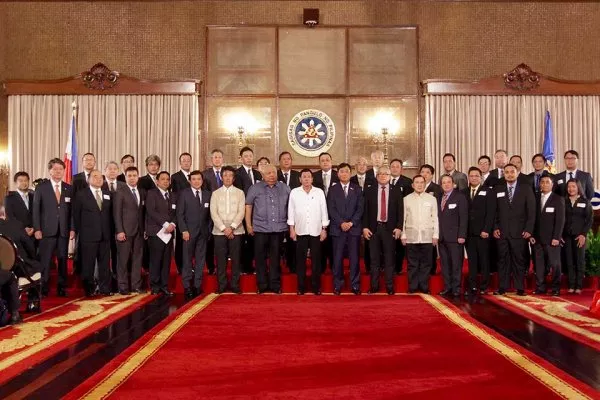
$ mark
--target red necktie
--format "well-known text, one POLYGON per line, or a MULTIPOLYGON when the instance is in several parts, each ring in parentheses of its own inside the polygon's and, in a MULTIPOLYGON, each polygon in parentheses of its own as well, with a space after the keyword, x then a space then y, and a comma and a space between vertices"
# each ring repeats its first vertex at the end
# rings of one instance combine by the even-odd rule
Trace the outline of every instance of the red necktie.
POLYGON ((386 197, 385 186, 382 186, 380 207, 380 222, 387 222, 387 216, 386 201, 386 197))

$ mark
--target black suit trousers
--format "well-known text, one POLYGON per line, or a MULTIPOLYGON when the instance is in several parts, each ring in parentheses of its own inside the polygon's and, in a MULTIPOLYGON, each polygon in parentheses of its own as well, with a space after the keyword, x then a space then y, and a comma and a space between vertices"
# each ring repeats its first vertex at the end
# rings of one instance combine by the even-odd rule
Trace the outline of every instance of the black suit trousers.
POLYGON ((546 292, 546 277, 551 270, 552 273, 552 291, 560 291, 561 267, 561 250, 560 246, 556 246, 546 245, 536 242, 533 246, 535 261, 536 287, 538 291, 546 292))
MULTIPOLYGON (((251 273, 254 271, 254 267, 253 263, 255 258, 255 250, 256 246, 254 242, 255 241, 255 237, 245 233, 242 237, 242 241, 241 248, 242 248, 241 261, 242 272, 247 273, 251 273)), ((248 231, 244 220, 243 222, 245 230, 248 231)))
POLYGON ((57 236, 49 236, 43 237, 40 241, 39 250, 39 257, 42 268, 42 274, 43 284, 47 286, 49 279, 49 272, 52 256, 56 251, 56 255, 58 264, 58 286, 64 288, 67 286, 67 263, 69 238, 57 236))
POLYGON ((12 313, 18 311, 20 307, 19 293, 17 280, 14 274, 10 271, 0 270, 0 287, 1 297, 7 301, 9 310, 12 313))
POLYGON ((227 287, 227 267, 228 255, 231 260, 231 267, 232 273, 230 286, 231 290, 236 291, 240 289, 239 283, 241 270, 240 269, 241 244, 243 235, 234 235, 234 239, 228 239, 223 235, 214 235, 214 252, 217 258, 217 271, 218 287, 219 291, 225 291, 227 287))
POLYGON ((569 289, 582 289, 585 267, 585 246, 581 248, 577 247, 576 235, 565 235, 564 237, 565 243, 563 248, 564 258, 567 267, 569 284, 569 289))
POLYGON ((98 285, 100 292, 105 293, 111 292, 111 277, 109 263, 110 265, 110 242, 106 239, 105 241, 93 242, 80 241, 81 257, 81 277, 84 283, 90 286, 93 286, 94 280, 94 271, 97 262, 98 270, 98 285))
POLYGON ((490 238, 485 239, 478 236, 472 236, 467 239, 466 246, 469 269, 469 289, 476 289, 478 288, 483 291, 487 291, 489 283, 490 273, 490 238), (482 275, 478 286, 477 279, 478 274, 482 275))
POLYGON ((195 236, 190 236, 189 241, 182 241, 182 253, 183 258, 182 281, 185 290, 189 290, 192 286, 197 289, 201 289, 202 285, 203 270, 205 264, 208 236, 197 235, 195 236))
MULTIPOLYGON (((343 266, 344 254, 344 248, 347 248, 350 267, 350 285, 352 289, 360 290, 360 277, 359 254, 360 236, 355 235, 351 235, 347 232, 341 232, 339 236, 332 237, 334 259, 333 264, 334 288, 341 291, 344 286, 344 270, 343 266)), ((364 243, 368 243, 366 239, 364 243)))
POLYGON ((425 292, 429 290, 429 284, 431 264, 432 259, 431 256, 432 252, 436 248, 430 243, 412 244, 408 243, 406 247, 407 259, 408 264, 407 268, 409 287, 409 291, 414 292, 418 290, 425 292))
POLYGON ((296 262, 297 284, 298 291, 304 292, 306 289, 305 285, 306 275, 307 250, 310 248, 312 269, 312 288, 313 292, 319 291, 321 285, 320 281, 322 269, 321 258, 322 244, 319 236, 299 235, 296 242, 296 262))
POLYGON ((280 268, 280 242, 283 240, 284 232, 278 232, 262 233, 256 232, 253 239, 254 245, 257 287, 260 291, 269 289, 273 291, 278 291, 281 289, 280 268), (268 271, 268 281, 267 278, 267 258, 269 258, 270 265, 268 271))
POLYGON ((139 234, 132 236, 128 236, 126 241, 116 243, 118 256, 117 269, 118 286, 119 290, 129 291, 129 264, 131 267, 131 290, 141 290, 141 270, 143 259, 144 246, 145 242, 143 236, 139 234))
POLYGON ((170 265, 172 249, 172 240, 166 245, 162 240, 155 236, 150 236, 148 239, 149 257, 150 285, 152 291, 168 290, 168 285, 170 265))
POLYGON ((391 291, 394 287, 394 274, 395 252, 395 241, 392 231, 387 229, 382 225, 378 225, 375 231, 369 241, 369 245, 371 249, 371 291, 379 291, 379 282, 380 270, 383 269, 385 278, 386 289, 391 291))
POLYGON ((460 292, 461 285, 462 269, 464 254, 464 248, 462 244, 443 241, 439 241, 439 249, 441 261, 441 271, 444 282, 445 290, 455 293, 460 292))
POLYGON ((397 241, 396 244, 396 249, 395 253, 396 255, 395 268, 395 272, 399 274, 400 273, 402 272, 403 264, 405 256, 406 250, 405 246, 403 245, 401 241, 397 241))
POLYGON ((499 290, 504 291, 510 288, 510 278, 513 277, 513 282, 515 290, 524 290, 524 279, 526 271, 526 261, 528 267, 528 260, 524 259, 524 250, 528 243, 527 241, 521 238, 505 238, 497 240, 499 261, 498 264, 499 286, 499 290))

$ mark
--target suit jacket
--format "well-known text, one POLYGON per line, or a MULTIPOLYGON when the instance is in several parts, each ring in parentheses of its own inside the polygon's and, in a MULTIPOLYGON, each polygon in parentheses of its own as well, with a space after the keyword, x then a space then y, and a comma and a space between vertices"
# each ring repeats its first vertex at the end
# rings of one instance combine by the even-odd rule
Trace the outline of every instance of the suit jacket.
POLYGON ((122 173, 118 175, 116 179, 121 182, 126 183, 126 178, 124 173, 122 173))
POLYGON ((180 193, 179 192, 176 212, 178 229, 182 232, 189 232, 192 237, 208 237, 212 229, 212 220, 210 214, 210 204, 211 192, 208 190, 201 190, 201 205, 195 197, 195 191, 193 188, 183 189, 180 193))
POLYGON ((61 191, 60 202, 57 203, 52 181, 48 180, 38 184, 34 193, 33 214, 33 227, 35 231, 41 231, 43 236, 54 236, 69 237, 70 231, 75 229, 74 228, 71 212, 72 203, 74 199, 72 186, 64 182, 61 182, 61 191))
POLYGON ((354 224, 348 233, 353 236, 360 236, 362 231, 361 223, 364 210, 364 200, 362 190, 358 184, 349 182, 348 185, 348 194, 346 197, 341 183, 330 188, 327 198, 328 213, 330 218, 329 233, 332 236, 340 236, 343 232, 340 226, 343 222, 351 222, 354 224))
POLYGON ((590 201, 581 197, 579 197, 573 206, 569 198, 565 198, 565 221, 563 235, 567 236, 568 235, 577 236, 582 235, 586 236, 589 231, 592 227, 593 221, 593 210, 590 201))
POLYGON ((73 218, 76 232, 78 233, 79 240, 83 242, 94 242, 107 241, 112 238, 112 230, 111 226, 113 221, 111 196, 109 191, 100 189, 102 197, 102 208, 99 209, 95 196, 89 188, 76 193, 73 208, 73 218))
MULTIPOLYGON (((314 186, 321 189, 322 190, 326 190, 324 189, 323 178, 323 170, 319 170, 312 173, 313 175, 313 186, 314 186)), ((332 187, 334 183, 339 183, 339 178, 337 174, 337 170, 333 169, 329 172, 331 172, 331 180, 329 183, 329 187, 328 191, 332 187)), ((368 179, 365 179, 365 186, 367 183, 368 179)))
POLYGON ((501 184, 495 187, 496 203, 496 216, 495 229, 500 229, 501 233, 504 238, 509 238, 514 239, 521 238, 523 232, 533 233, 535 221, 536 213, 535 197, 533 191, 529 185, 517 183, 513 196, 512 204, 509 202, 507 184, 501 184))
MULTIPOLYGON (((246 170, 244 166, 240 166, 236 171, 234 182, 234 186, 240 189, 247 195, 249 189, 252 185, 251 179, 246 170)), ((260 180, 262 180, 262 176, 260 172, 253 168, 252 171, 254 177, 255 183, 260 180)))
POLYGON ((34 195, 33 191, 29 191, 28 196, 28 208, 23 199, 18 191, 10 191, 5 199, 4 204, 6 213, 6 217, 11 220, 17 221, 22 224, 23 228, 28 227, 33 227, 33 209, 34 195))
POLYGON ((169 193, 169 201, 165 200, 159 188, 155 187, 146 193, 145 208, 145 224, 146 234, 149 236, 156 236, 158 232, 162 229, 164 222, 176 224, 176 213, 177 195, 174 193, 169 193))
POLYGON ((110 191, 109 185, 107 181, 105 180, 102 185, 102 190, 104 190, 108 191, 111 195, 112 196, 119 189, 123 187, 127 187, 127 184, 123 182, 117 180, 115 183, 116 183, 115 191, 113 192, 110 191))
MULTIPOLYGON (((364 188, 364 210, 362 218, 362 228, 367 228, 374 233, 377 227, 378 209, 378 195, 379 185, 370 184, 364 188)), ((403 197, 401 191, 397 188, 390 185, 389 194, 387 216, 387 221, 385 225, 385 228, 390 231, 397 228, 402 230, 404 217, 404 212, 403 197)))
MULTIPOLYGON (((289 173, 290 174, 289 179, 289 185, 290 189, 293 189, 298 187, 301 186, 300 181, 300 172, 294 170, 290 170, 289 173)), ((279 168, 277 172, 278 177, 278 181, 282 182, 287 183, 283 175, 283 173, 279 168)))
MULTIPOLYGON (((539 187, 536 188, 535 176, 535 172, 532 172, 527 175, 533 189, 536 194, 540 191, 539 187)), ((554 181, 555 175, 545 170, 541 172, 541 177, 546 176, 550 176, 554 183, 554 181)))
POLYGON ((190 182, 189 181, 184 174, 181 170, 171 175, 171 191, 174 192, 178 192, 182 190, 191 186, 190 182))
POLYGON ((485 232, 492 236, 495 221, 496 203, 495 192, 491 189, 482 185, 481 184, 476 192, 475 196, 471 201, 470 194, 470 187, 467 188, 461 191, 467 199, 469 206, 469 214, 468 235, 472 237, 475 236, 480 236, 481 232, 485 232))
MULTIPOLYGON (((350 179, 350 183, 352 183, 360 187, 359 181, 357 175, 353 175, 350 179)), ((365 187, 369 184, 373 183, 372 181, 367 181, 367 180, 365 175, 364 187, 365 187)), ((314 182, 314 173, 313 175, 313 184, 314 182)), ((361 190, 364 190, 364 188, 361 188, 361 190)), ((375 183, 377 182, 373 182, 375 183)))
MULTIPOLYGON (((412 187, 412 180, 404 175, 400 175, 395 183, 395 186, 399 188, 404 196, 406 196, 413 192, 414 190, 412 187)), ((395 178, 391 178, 390 182, 391 184, 391 181, 395 178)))
POLYGON ((72 179, 73 193, 74 198, 76 194, 79 190, 89 187, 86 176, 85 172, 80 172, 80 173, 73 175, 72 179))
POLYGON ((216 191, 219 188, 215 173, 213 168, 211 167, 209 168, 208 168, 202 172, 203 178, 203 189, 209 190, 212 192, 216 191))
POLYGON ((537 241, 544 245, 550 245, 552 240, 561 240, 563 231, 565 219, 565 203, 564 198, 552 193, 548 198, 542 210, 541 205, 541 196, 536 198, 537 205, 536 210, 536 221, 534 231, 534 236, 537 241))
MULTIPOLYGON (((465 173, 455 170, 451 175, 454 181, 454 187, 460 191, 468 187, 469 186, 468 181, 467 175, 465 173)), ((439 185, 441 185, 442 175, 439 179, 439 185)))
MULTIPOLYGON (((594 197, 595 190, 594 190, 592 174, 579 170, 576 171, 575 179, 580 182, 583 188, 585 196, 589 201, 594 197)), ((568 178, 567 171, 563 171, 555 176, 555 181, 554 192, 563 197, 567 196, 567 192, 566 190, 568 178)))
POLYGON ((141 177, 138 182, 138 187, 140 187, 143 189, 147 192, 151 190, 152 189, 156 188, 156 183, 155 185, 153 178, 148 174, 141 177))
POLYGON ((489 174, 483 184, 485 186, 494 188, 501 183, 500 182, 498 167, 494 169, 489 171, 489 174))
POLYGON ((432 181, 429 185, 425 190, 425 192, 432 194, 438 201, 440 200, 443 193, 441 186, 432 181))
POLYGON ((139 206, 129 187, 126 185, 118 188, 113 195, 113 214, 116 233, 124 233, 128 236, 140 235, 144 233, 145 213, 144 211, 145 207, 146 191, 138 186, 136 191, 139 199, 139 206))
POLYGON ((442 211, 441 204, 442 199, 438 199, 438 215, 440 240, 451 243, 457 243, 457 239, 460 238, 466 239, 468 230, 468 209, 469 207, 467 199, 460 191, 455 189, 450 192, 444 207, 442 211))

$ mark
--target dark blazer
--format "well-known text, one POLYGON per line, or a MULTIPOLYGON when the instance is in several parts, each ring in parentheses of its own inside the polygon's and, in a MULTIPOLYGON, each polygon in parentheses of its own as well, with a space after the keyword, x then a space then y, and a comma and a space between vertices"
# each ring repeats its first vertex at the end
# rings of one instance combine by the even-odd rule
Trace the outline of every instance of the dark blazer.
POLYGON ((72 202, 74 201, 72 186, 64 182, 61 182, 61 193, 60 202, 57 203, 52 181, 48 180, 38 184, 34 193, 33 214, 33 227, 35 231, 42 231, 42 236, 54 236, 69 237, 70 232, 74 227, 71 212, 72 202))
MULTIPOLYGON (((580 182, 583 188, 586 199, 591 200, 594 196, 595 191, 593 184, 593 179, 590 173, 582 171, 578 169, 576 172, 575 179, 580 182)), ((563 197, 567 196, 567 192, 566 190, 568 178, 567 171, 563 171, 555 176, 555 181, 554 192, 563 197)))
POLYGON ((85 172, 81 172, 72 176, 73 194, 74 197, 78 191, 89 186, 86 176, 85 172))
POLYGON ((365 182, 370 181, 371 183, 375 183, 376 181, 376 177, 373 168, 370 168, 366 171, 365 176, 365 182))
POLYGON ((120 233, 124 232, 127 236, 132 236, 138 234, 143 234, 144 230, 145 207, 146 191, 138 186, 136 191, 139 199, 139 207, 129 187, 126 185, 120 187, 113 195, 113 214, 115 226, 115 232, 120 233))
POLYGON ((201 205, 195 197, 195 190, 192 188, 188 188, 179 193, 178 198, 176 214, 177 218, 177 227, 182 232, 189 232, 192 237, 208 237, 212 229, 212 225, 209 206, 212 193, 208 190, 201 190, 201 205))
POLYGON ((494 188, 498 185, 500 184, 500 180, 498 171, 498 167, 494 169, 489 171, 489 174, 483 184, 485 186, 494 188))
POLYGON ((480 236, 481 232, 485 232, 491 235, 494 227, 496 207, 496 198, 495 192, 491 189, 482 185, 480 185, 472 201, 470 195, 471 188, 469 187, 461 191, 467 199, 469 206, 469 214, 468 235, 472 237, 475 236, 480 236))
MULTIPOLYGON (((102 185, 102 190, 104 190, 108 191, 111 195, 114 195, 114 192, 110 192, 110 190, 108 182, 105 180, 102 185)), ((124 183, 120 181, 117 180, 116 183, 115 192, 119 190, 119 189, 123 187, 127 187, 126 183, 124 183)))
POLYGON ((536 214, 536 210, 535 197, 530 185, 521 184, 517 183, 513 196, 512 204, 509 202, 507 185, 505 184, 496 186, 495 190, 496 200, 496 214, 495 229, 500 229, 501 233, 504 238, 509 238, 513 239, 522 238, 522 232, 528 232, 533 234, 536 214))
POLYGON ((438 199, 438 215, 440 240, 451 243, 457 243, 457 239, 460 238, 467 239, 468 223, 468 209, 469 207, 467 198, 459 190, 453 189, 447 199, 444 210, 441 209, 441 203, 442 199, 438 199))
MULTIPOLYGON (((540 187, 536 188, 535 181, 535 172, 532 172, 527 175, 529 179, 529 181, 535 193, 539 193, 539 188, 540 187)), ((541 177, 548 176, 550 176, 554 183, 554 181, 555 175, 545 170, 543 170, 541 174, 541 177)))
MULTIPOLYGON (((468 179, 466 174, 457 170, 455 170, 451 175, 454 181, 454 188, 459 190, 460 191, 468 187, 469 186, 468 179)), ((446 174, 445 170, 442 175, 440 177, 438 181, 439 183, 437 184, 441 185, 442 177, 446 174)))
MULTIPOLYGON (((364 210, 362 218, 362 228, 367 228, 374 233, 377 227, 378 207, 377 201, 379 185, 370 184, 364 188, 364 210)), ((403 197, 401 191, 397 188, 390 185, 387 215, 387 221, 385 225, 386 229, 390 231, 397 228, 402 229, 403 225, 403 216, 404 212, 403 201, 403 197)))
MULTIPOLYGON (((356 185, 360 188, 360 186, 357 175, 353 175, 350 179, 350 183, 352 183, 356 185)), ((372 183, 371 182, 367 182, 366 176, 365 179, 364 186, 366 187, 368 183, 372 183)), ((313 175, 313 183, 314 181, 314 173, 313 175)), ((363 189, 362 187, 361 190, 363 189)))
POLYGON ((28 196, 28 207, 26 207, 25 203, 19 192, 15 191, 9 192, 4 201, 6 217, 11 220, 17 221, 22 224, 23 228, 28 227, 33 227, 33 209, 34 195, 33 191, 29 191, 28 196))
MULTIPOLYGON (((289 185, 290 189, 293 189, 298 187, 301 186, 300 181, 300 172, 294 170, 290 170, 289 175, 290 173, 289 180, 289 185)), ((284 178, 283 173, 279 168, 277 172, 278 180, 284 183, 286 183, 285 179, 284 178)))
POLYGON ((203 188, 212 192, 213 192, 219 188, 215 173, 212 167, 208 168, 202 172, 203 178, 203 188))
POLYGON ((79 240, 83 242, 97 242, 110 240, 112 236, 112 231, 111 227, 113 219, 112 210, 112 202, 109 190, 100 190, 102 193, 102 208, 100 211, 94 195, 88 187, 86 190, 81 190, 76 194, 73 206, 73 218, 75 229, 79 236, 79 240))
POLYGON ((438 201, 440 200, 443 193, 441 186, 432 181, 429 185, 425 190, 425 192, 432 194, 438 201))
POLYGON ((586 236, 589 231, 592 227, 593 221, 593 210, 590 201, 581 197, 577 199, 573 207, 569 198, 565 198, 565 221, 563 235, 568 236, 566 235, 577 236, 582 235, 586 236))
POLYGON ((143 189, 147 192, 151 190, 152 189, 156 188, 156 183, 155 185, 153 178, 148 174, 141 177, 138 182, 138 187, 140 187, 143 189))
POLYGON ((145 209, 145 224, 146 234, 149 236, 156 236, 158 232, 162 229, 165 222, 176 224, 176 213, 177 195, 174 193, 169 193, 169 202, 166 201, 158 187, 146 192, 145 209))
POLYGON ((565 203, 564 198, 552 193, 546 202, 543 209, 541 209, 541 196, 536 198, 537 205, 536 210, 536 221, 534 231, 534 236, 542 245, 550 245, 552 240, 560 240, 562 237, 565 219, 565 203))
POLYGON ((191 186, 189 181, 181 170, 171 175, 171 191, 174 192, 178 192, 182 190, 191 186))
POLYGON ((118 175, 116 179, 121 182, 126 183, 126 178, 124 173, 122 173, 118 175))
MULTIPOLYGON (((404 197, 408 195, 414 191, 412 187, 412 180, 404 175, 400 175, 395 183, 395 186, 401 189, 401 191, 404 197)), ((394 178, 390 178, 390 183, 391 183, 394 178)))
MULTIPOLYGON (((234 182, 234 186, 242 190, 246 196, 248 190, 252 185, 251 179, 246 170, 244 166, 240 166, 236 171, 234 182)), ((254 177, 255 183, 260 180, 262 180, 262 176, 260 172, 252 167, 252 172, 254 177)))
MULTIPOLYGON (((324 190, 323 177, 323 170, 319 170, 312 173, 313 175, 313 186, 320 188, 322 190, 324 190)), ((337 174, 337 170, 333 169, 329 172, 331 172, 331 182, 329 182, 329 188, 330 190, 334 183, 339 183, 339 178, 337 174)), ((366 178, 365 180, 365 184, 366 186, 368 180, 366 178)))
POLYGON ((340 226, 343 222, 351 222, 354 224, 348 233, 353 236, 360 236, 362 231, 361 223, 364 210, 364 202, 362 190, 358 184, 349 182, 348 185, 348 197, 344 195, 343 187, 341 183, 331 187, 328 193, 327 200, 329 219, 330 217, 329 234, 332 236, 339 236, 343 233, 340 226))

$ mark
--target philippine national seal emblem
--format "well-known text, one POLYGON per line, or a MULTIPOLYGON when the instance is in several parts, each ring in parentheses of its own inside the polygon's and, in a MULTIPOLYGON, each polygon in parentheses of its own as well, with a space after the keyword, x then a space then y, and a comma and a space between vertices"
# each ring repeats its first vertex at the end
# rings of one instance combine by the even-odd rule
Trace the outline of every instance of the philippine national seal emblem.
POLYGON ((320 153, 328 150, 332 145, 335 138, 335 127, 331 118, 325 113, 321 111, 312 109, 308 109, 298 113, 293 117, 288 126, 287 134, 289 142, 293 149, 299 154, 310 157, 316 156, 320 153))

